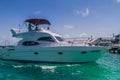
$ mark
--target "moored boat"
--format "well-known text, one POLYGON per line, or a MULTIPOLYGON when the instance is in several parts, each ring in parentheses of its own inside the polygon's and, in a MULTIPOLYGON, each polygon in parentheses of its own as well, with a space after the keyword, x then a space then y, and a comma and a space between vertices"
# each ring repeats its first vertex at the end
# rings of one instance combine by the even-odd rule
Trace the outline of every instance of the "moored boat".
POLYGON ((93 62, 95 61, 104 55, 106 52, 107 51, 105 47, 100 46, 96 46, 87 44, 86 43, 85 41, 78 43, 79 42, 75 43, 76 39, 75 39, 72 41, 66 41, 59 35, 51 31, 49 26, 52 24, 47 20, 45 19, 41 19, 33 18, 34 19, 29 19, 25 20, 26 25, 27 23, 28 31, 25 31, 17 29, 11 29, 11 30, 13 37, 20 38, 22 38, 21 39, 16 46, 2 46, 0 49, 0 59, 5 60, 15 61, 24 62, 43 62, 60 63, 78 63, 89 62, 93 62), (48 25, 47 28, 41 28, 40 26, 44 24, 44 25, 48 25), (32 27, 33 26, 35 27, 32 27), (33 28, 35 29, 32 29, 33 28))

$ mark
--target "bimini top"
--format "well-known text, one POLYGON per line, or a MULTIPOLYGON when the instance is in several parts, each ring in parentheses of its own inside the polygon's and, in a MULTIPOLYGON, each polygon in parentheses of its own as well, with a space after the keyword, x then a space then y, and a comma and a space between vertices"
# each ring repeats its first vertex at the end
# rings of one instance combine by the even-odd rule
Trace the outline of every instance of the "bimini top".
POLYGON ((28 22, 37 26, 38 25, 42 24, 46 24, 51 25, 51 24, 48 20, 44 19, 32 18, 33 19, 28 19, 24 21, 27 22, 28 22))

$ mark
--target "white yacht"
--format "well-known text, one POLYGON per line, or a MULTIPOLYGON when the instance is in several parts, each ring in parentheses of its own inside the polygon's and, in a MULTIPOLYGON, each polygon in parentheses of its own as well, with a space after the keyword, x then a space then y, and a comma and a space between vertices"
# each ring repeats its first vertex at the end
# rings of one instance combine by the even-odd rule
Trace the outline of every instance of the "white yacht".
POLYGON ((50 27, 46 28, 48 29, 39 27, 44 24, 50 26, 51 24, 48 20, 44 19, 32 18, 34 19, 29 19, 25 20, 25 23, 29 24, 26 26, 29 28, 28 31, 25 31, 17 29, 11 29, 12 35, 12 36, 17 38, 21 38, 21 40, 16 44, 18 45, 12 46, 1 46, 0 49, 0 59, 5 60, 15 61, 24 62, 43 62, 60 63, 78 63, 89 62, 93 62, 95 61, 104 55, 106 52, 107 51, 105 47, 89 45, 84 41, 79 43, 77 42, 76 44, 76 39, 75 39, 72 41, 67 41, 67 42, 59 35, 53 32, 48 28, 50 27), (34 30, 30 28, 33 26, 34 26, 34 30))

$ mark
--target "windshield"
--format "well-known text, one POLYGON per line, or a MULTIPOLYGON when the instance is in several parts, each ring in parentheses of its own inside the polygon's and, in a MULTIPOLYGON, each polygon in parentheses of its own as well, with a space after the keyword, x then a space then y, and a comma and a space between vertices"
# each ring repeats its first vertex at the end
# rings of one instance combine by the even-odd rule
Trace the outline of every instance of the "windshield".
POLYGON ((54 42, 54 40, 50 37, 41 37, 37 40, 40 41, 45 41, 54 42))
POLYGON ((54 37, 59 41, 64 41, 64 39, 60 37, 56 36, 54 37))

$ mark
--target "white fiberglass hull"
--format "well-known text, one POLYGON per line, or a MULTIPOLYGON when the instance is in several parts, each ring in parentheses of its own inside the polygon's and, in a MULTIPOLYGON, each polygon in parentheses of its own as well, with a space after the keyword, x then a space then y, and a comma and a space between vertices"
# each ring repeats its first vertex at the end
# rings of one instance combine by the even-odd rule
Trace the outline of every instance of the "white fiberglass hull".
POLYGON ((9 48, 5 48, 0 50, 0 58, 4 60, 20 61, 23 62, 50 62, 54 63, 52 62, 59 63, 76 63, 89 62, 93 62, 100 58, 105 52, 106 54, 106 49, 103 47, 81 46, 59 46, 57 47, 31 47, 27 48, 29 47, 21 47, 9 48))

